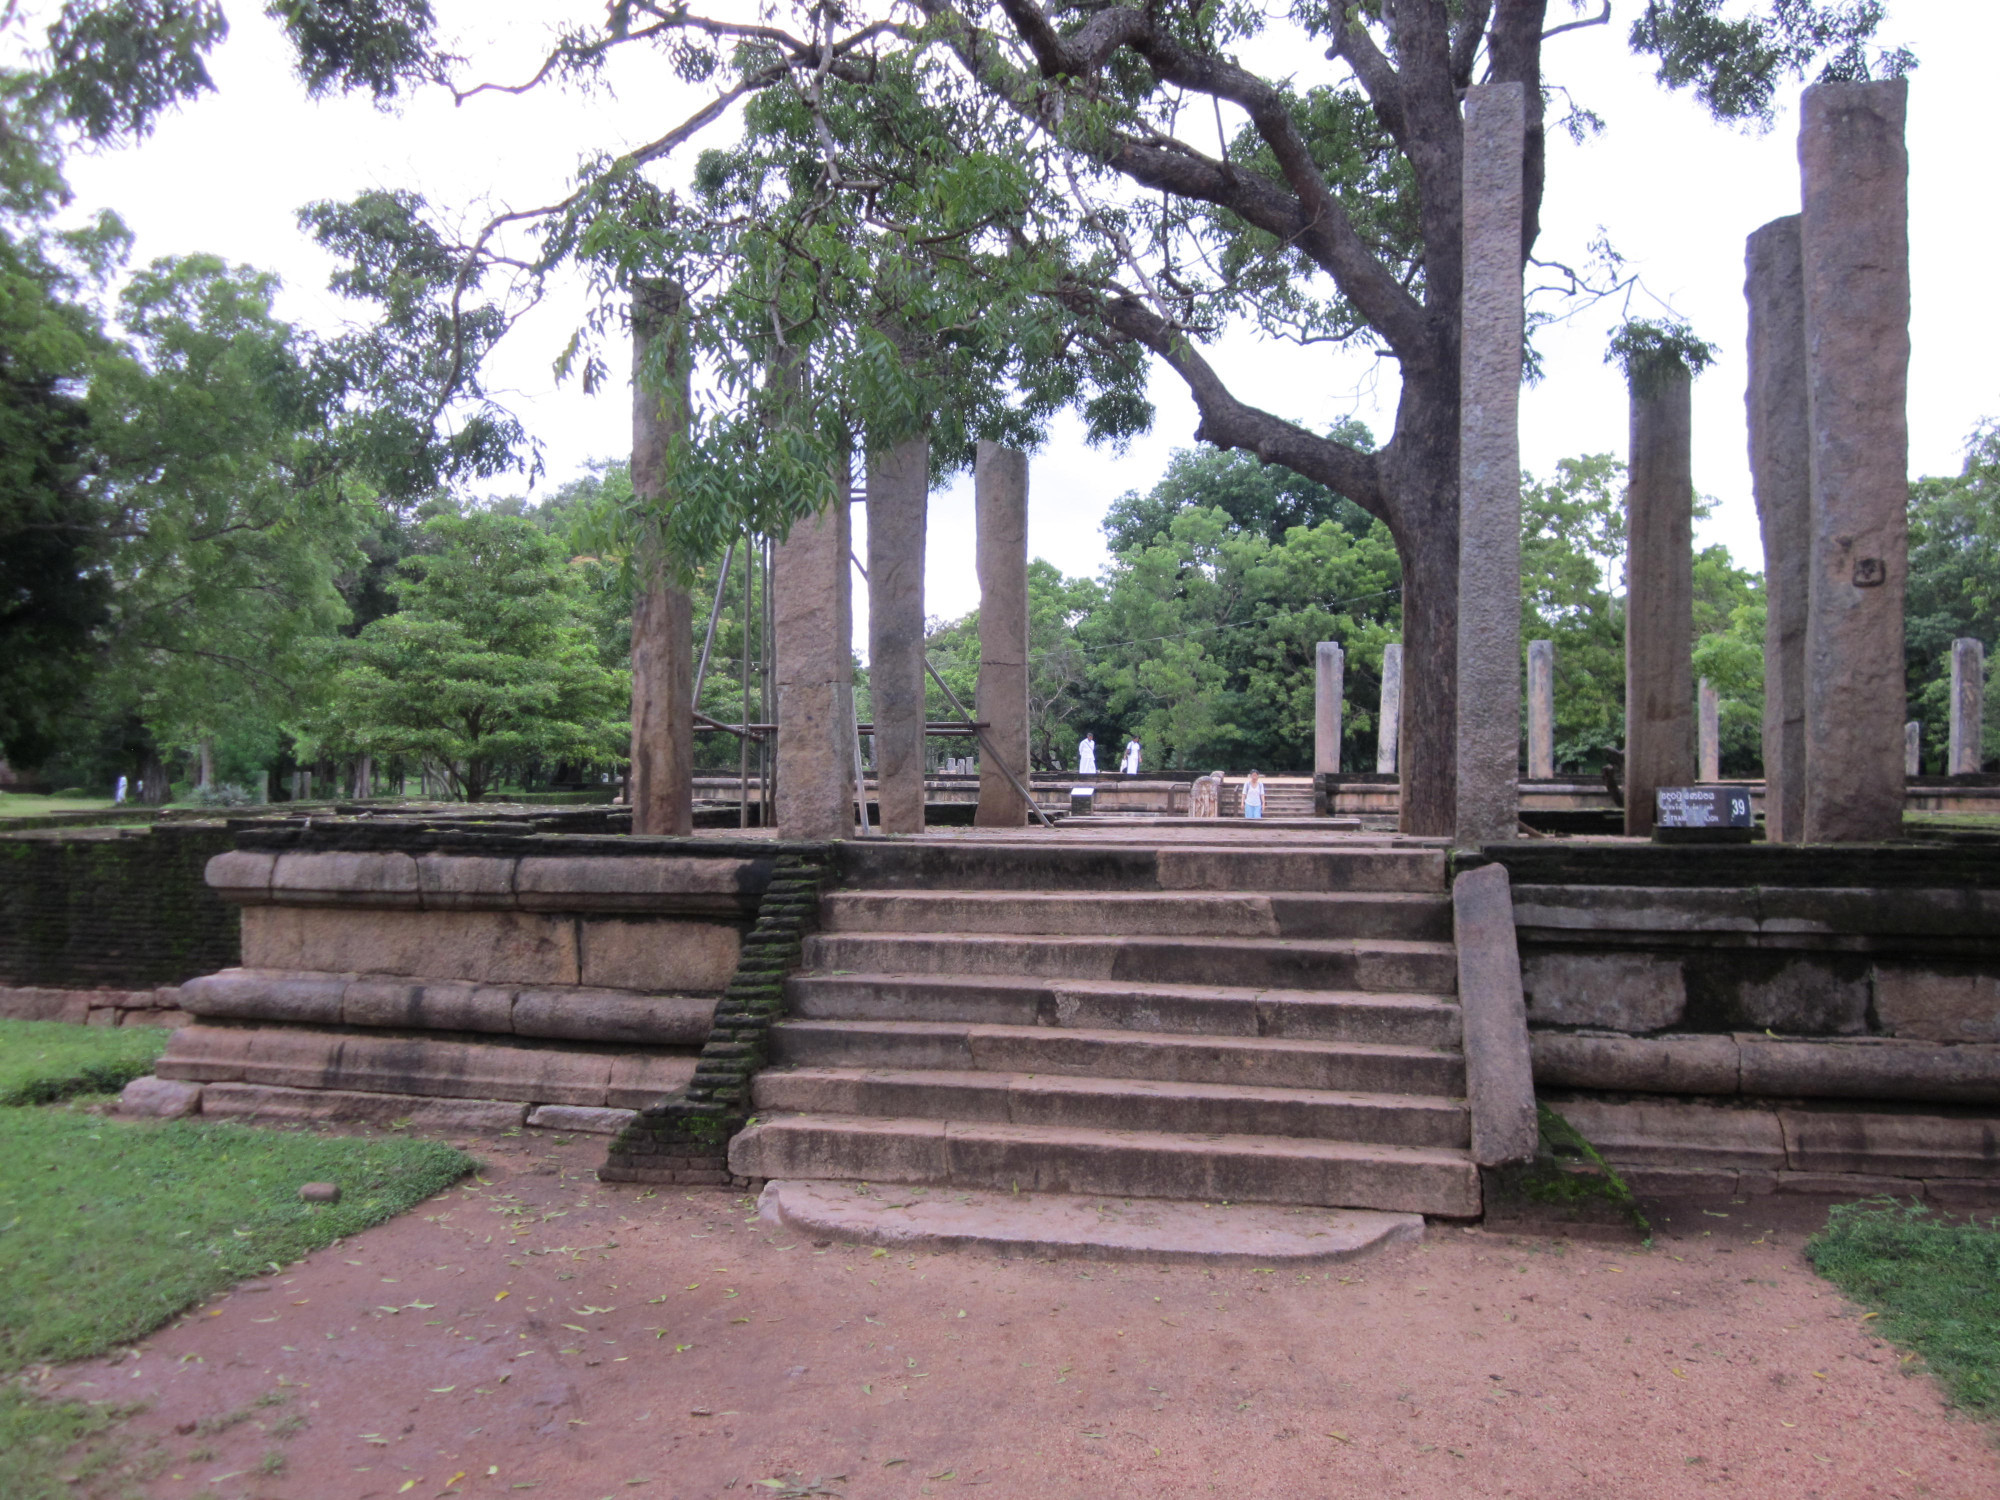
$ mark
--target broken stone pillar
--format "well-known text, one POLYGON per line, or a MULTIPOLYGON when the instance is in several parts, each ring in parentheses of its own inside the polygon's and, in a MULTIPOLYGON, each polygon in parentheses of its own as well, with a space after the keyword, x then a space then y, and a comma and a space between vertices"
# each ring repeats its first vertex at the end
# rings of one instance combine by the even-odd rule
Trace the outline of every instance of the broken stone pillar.
POLYGON ((1801 244, 1806 316, 1806 371, 1811 449, 1809 612, 1806 651, 1806 797, 1804 837, 1811 842, 1878 840, 1901 836, 1904 802, 1901 726, 1907 719, 1903 624, 1907 554, 1907 391, 1910 300, 1907 211, 1906 80, 1820 84, 1805 90, 1799 150, 1802 174, 1801 244))
POLYGON ((980 667, 976 697, 975 717, 987 724, 980 762, 980 789, 974 824, 989 827, 1021 827, 1030 819, 1028 804, 1007 773, 1026 783, 1029 771, 1027 541, 1028 503, 1028 464, 1024 452, 981 440, 975 461, 976 562, 980 588, 980 667), (994 763, 996 753, 1006 768, 994 763))
POLYGON ((925 813, 924 728, 926 714, 924 584, 929 467, 927 438, 918 436, 870 458, 866 482, 870 682, 881 829, 888 834, 922 833, 925 813))
POLYGON ((1380 774, 1395 774, 1398 769, 1404 650, 1401 643, 1390 643, 1384 647, 1382 685, 1377 722, 1378 738, 1375 770, 1380 774))
POLYGON ((1527 656, 1528 688, 1528 774, 1529 778, 1548 779, 1554 775, 1553 643, 1547 639, 1529 642, 1527 656))
POLYGON ((781 837, 814 840, 845 839, 855 832, 850 494, 851 472, 842 462, 836 466, 832 498, 822 512, 795 522, 786 538, 773 549, 772 593, 775 624, 777 759, 774 804, 781 837))
MULTIPOLYGON (((685 835, 692 832, 693 732, 692 712, 693 654, 691 601, 655 532, 643 536, 634 559, 637 582, 632 618, 631 766, 629 788, 633 834, 685 835)), ((686 433, 689 403, 680 287, 661 281, 641 281, 634 286, 632 311, 634 349, 632 486, 642 513, 662 518, 671 505, 666 479, 668 445, 686 433)))
POLYGON ((1694 688, 1691 658, 1693 631, 1692 556, 1691 377, 1683 364, 1665 358, 1635 364, 1630 376, 1630 445, 1627 505, 1626 755, 1625 830, 1628 835, 1649 836, 1654 826, 1656 788, 1690 784, 1695 774, 1694 688))
POLYGON ((1983 765, 1983 694, 1985 674, 1983 643, 1974 638, 1958 638, 1952 643, 1948 774, 1978 774, 1983 765))
POLYGON ((1314 762, 1315 776, 1338 774, 1341 768, 1341 753, 1344 688, 1344 654, 1338 642, 1322 641, 1317 643, 1315 657, 1314 706, 1314 762))
POLYGON ((1810 567, 1810 449, 1805 370, 1805 311, 1799 216, 1774 220, 1750 235, 1746 243, 1749 378, 1746 396, 1751 474, 1763 545, 1767 617, 1765 636, 1762 747, 1766 836, 1770 842, 1799 842, 1803 837, 1806 775, 1805 659, 1810 567))
POLYGON ((1913 720, 1905 724, 1905 776, 1915 777, 1921 774, 1921 722, 1913 720))
POLYGON ((1514 838, 1517 829, 1520 710, 1520 470, 1518 406, 1522 367, 1524 91, 1520 82, 1470 87, 1464 101, 1459 547, 1454 843, 1463 848, 1514 838))
POLYGON ((1719 694, 1709 679, 1701 678, 1698 685, 1698 775, 1701 782, 1712 783, 1720 779, 1719 760, 1719 694))

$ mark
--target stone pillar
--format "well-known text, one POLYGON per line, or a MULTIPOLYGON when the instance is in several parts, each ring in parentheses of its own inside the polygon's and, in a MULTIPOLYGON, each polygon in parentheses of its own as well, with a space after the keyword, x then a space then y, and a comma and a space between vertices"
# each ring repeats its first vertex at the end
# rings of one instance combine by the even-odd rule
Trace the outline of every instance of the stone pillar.
POLYGON ((1805 372, 1805 311, 1799 216, 1774 220, 1750 235, 1746 244, 1749 382, 1746 395, 1750 467, 1762 538, 1767 609, 1762 734, 1766 835, 1770 842, 1799 842, 1803 837, 1806 777, 1805 656, 1810 570, 1810 449, 1805 372))
POLYGON ((1376 770, 1378 774, 1394 774, 1398 770, 1404 651, 1401 643, 1389 643, 1384 649, 1381 693, 1377 721, 1378 736, 1376 770))
POLYGON ((1811 455, 1809 612, 1806 651, 1806 840, 1813 842, 1881 840, 1901 836, 1904 802, 1900 727, 1907 719, 1903 624, 1907 555, 1907 391, 1910 297, 1907 224, 1906 79, 1874 83, 1828 83, 1805 90, 1799 148, 1802 174, 1801 242, 1806 314, 1806 367, 1811 455))
POLYGON ((1983 694, 1985 674, 1983 643, 1973 638, 1958 638, 1952 644, 1951 677, 1951 705, 1948 774, 1978 774, 1983 765, 1983 694))
POLYGON ((854 834, 851 533, 848 464, 836 464, 832 499, 819 514, 796 521, 785 539, 774 548, 772 589, 775 623, 777 758, 774 800, 777 827, 781 837, 812 840, 843 839, 854 834))
POLYGON ((1316 645, 1314 692, 1314 776, 1337 774, 1341 768, 1344 686, 1344 654, 1338 642, 1322 641, 1316 645))
POLYGON ((1694 724, 1692 560, 1691 378, 1685 368, 1666 360, 1635 366, 1631 379, 1629 480, 1627 498, 1626 741, 1625 830, 1628 835, 1649 836, 1654 825, 1656 788, 1692 783, 1696 773, 1694 724))
MULTIPOLYGON (((635 556, 636 589, 632 617, 631 769, 629 787, 633 834, 687 835, 692 832, 693 720, 692 601, 655 534, 643 535, 635 556)), ((689 402, 680 287, 660 280, 635 284, 632 308, 634 354, 632 483, 641 511, 662 518, 673 502, 666 483, 667 447, 687 431, 689 402)))
POLYGON ((1921 721, 1911 720, 1905 724, 1905 772, 1907 777, 1915 777, 1921 775, 1921 721))
POLYGON ((1706 784, 1720 780, 1719 759, 1719 694, 1709 679, 1701 678, 1698 684, 1698 779, 1706 784))
POLYGON ((1464 102, 1459 548, 1454 842, 1462 848, 1513 838, 1517 831, 1520 700, 1520 470, 1518 407, 1522 365, 1524 92, 1519 82, 1471 87, 1464 102))
POLYGON ((1527 656, 1528 696, 1527 760, 1529 778, 1548 779, 1554 777, 1553 643, 1547 639, 1529 642, 1527 656))
POLYGON ((1026 783, 1029 771, 1027 550, 1028 466, 1026 453, 981 440, 975 459, 976 562, 980 588, 980 667, 974 715, 988 725, 980 761, 980 786, 976 826, 1021 827, 1030 819, 1029 807, 1005 771, 1026 783), (1006 771, 994 763, 995 753, 1005 762, 1006 771))
POLYGON ((924 578, 929 467, 927 438, 918 436, 870 458, 866 482, 870 684, 873 709, 875 759, 882 832, 890 834, 912 834, 924 831, 924 726, 926 714, 924 578))

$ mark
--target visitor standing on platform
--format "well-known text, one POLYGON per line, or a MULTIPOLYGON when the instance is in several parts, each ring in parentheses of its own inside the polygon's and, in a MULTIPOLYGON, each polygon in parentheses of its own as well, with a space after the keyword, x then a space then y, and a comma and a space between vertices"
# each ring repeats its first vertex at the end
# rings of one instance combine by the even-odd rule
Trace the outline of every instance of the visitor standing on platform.
POLYGON ((1091 733, 1086 732, 1079 746, 1079 774, 1092 775, 1097 773, 1095 740, 1091 733))
POLYGON ((1265 780, 1260 773, 1253 769, 1249 773, 1245 783, 1243 795, 1243 817, 1262 819, 1263 813, 1265 780))
POLYGON ((1120 763, 1120 773, 1127 775, 1136 775, 1140 773, 1141 745, 1136 736, 1129 740, 1120 763))

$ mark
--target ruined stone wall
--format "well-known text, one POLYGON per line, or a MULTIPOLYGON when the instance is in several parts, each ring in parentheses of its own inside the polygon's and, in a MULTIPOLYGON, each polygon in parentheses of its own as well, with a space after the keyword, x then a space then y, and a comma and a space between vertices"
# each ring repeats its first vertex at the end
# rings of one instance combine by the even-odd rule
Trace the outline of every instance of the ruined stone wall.
POLYGON ((1638 1185, 1658 1190, 1914 1192, 1947 1204, 1989 1200, 2000 1191, 2000 845, 1626 847, 1551 843, 1488 850, 1510 868, 1537 1089, 1638 1185))
POLYGON ((27 833, 0 837, 0 987, 134 992, 173 984, 239 962, 239 924, 236 910, 207 887, 202 874, 209 858, 231 847, 232 835, 222 823, 161 823, 149 828, 27 833))

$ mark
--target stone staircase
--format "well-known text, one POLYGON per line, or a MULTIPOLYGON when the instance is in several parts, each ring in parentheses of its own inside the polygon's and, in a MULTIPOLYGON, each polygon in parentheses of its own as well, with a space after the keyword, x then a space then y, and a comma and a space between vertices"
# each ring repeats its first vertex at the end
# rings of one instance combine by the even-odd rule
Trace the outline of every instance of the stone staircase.
POLYGON ((827 895, 801 971, 789 983, 790 1016, 772 1029, 772 1063, 753 1083, 757 1120, 731 1143, 730 1168, 740 1175, 1139 1197, 1340 1206, 1470 1217, 1479 1211, 1478 1174, 1471 1160, 1450 903, 1441 849, 1409 846, 1286 847, 1238 836, 1199 846, 1068 847, 908 842, 848 846, 844 887, 827 895))
MULTIPOLYGON (((1312 778, 1273 778, 1265 781, 1264 814, 1265 819, 1313 817, 1315 811, 1312 778)), ((1221 816, 1241 817, 1244 782, 1239 779, 1229 781, 1225 786, 1221 802, 1221 816)))

